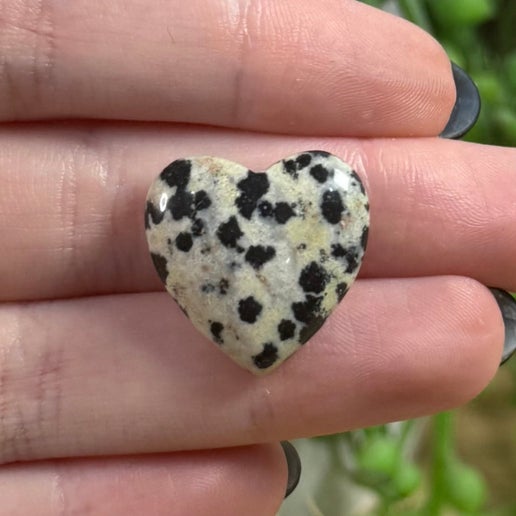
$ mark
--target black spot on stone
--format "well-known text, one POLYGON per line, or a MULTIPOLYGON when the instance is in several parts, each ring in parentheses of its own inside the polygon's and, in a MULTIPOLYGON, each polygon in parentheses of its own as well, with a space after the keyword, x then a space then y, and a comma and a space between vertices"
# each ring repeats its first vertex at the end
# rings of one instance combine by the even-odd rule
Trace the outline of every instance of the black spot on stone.
POLYGON ((164 217, 164 213, 160 210, 152 203, 148 201, 146 204, 145 215, 145 228, 148 229, 150 228, 150 220, 155 225, 160 223, 164 217))
POLYGON ((322 263, 323 263, 327 262, 329 258, 325 249, 319 249, 320 261, 322 263))
POLYGON ((297 320, 306 324, 310 324, 313 320, 319 316, 320 309, 321 307, 322 297, 318 296, 307 295, 305 301, 292 304, 292 310, 296 319, 297 320))
POLYGON ((196 211, 200 211, 208 208, 211 204, 211 200, 208 195, 204 190, 201 190, 194 193, 194 207, 196 211))
POLYGON ((320 265, 313 260, 309 265, 305 266, 301 272, 299 279, 299 284, 305 292, 321 293, 326 286, 330 278, 328 272, 320 265))
POLYGON ((332 256, 339 258, 344 258, 347 262, 346 273, 351 273, 358 267, 359 263, 358 257, 359 253, 356 247, 353 246, 348 248, 344 248, 339 244, 332 244, 332 256))
POLYGON ((295 212, 288 203, 284 202, 279 202, 275 204, 274 212, 275 218, 277 222, 281 224, 285 224, 291 217, 295 216, 295 212))
POLYGON ((203 247, 200 252, 201 252, 202 255, 209 254, 211 251, 211 247, 207 246, 208 247, 203 247))
POLYGON ((242 253, 246 250, 243 247, 239 246, 238 247, 237 245, 236 250, 238 253, 242 253))
POLYGON ((365 250, 367 245, 368 239, 369 228, 368 226, 364 226, 361 237, 361 248, 365 250))
POLYGON ((346 269, 346 273, 351 273, 355 272, 359 265, 359 261, 358 257, 359 251, 355 248, 351 248, 347 254, 346 257, 348 264, 346 269))
POLYGON ((161 173, 159 177, 171 187, 185 188, 190 180, 191 166, 191 162, 188 160, 177 160, 168 165, 161 173))
POLYGON ((297 166, 295 161, 291 159, 292 160, 289 160, 283 161, 284 170, 294 179, 298 178, 297 166))
POLYGON ((301 344, 305 343, 321 328, 324 323, 326 319, 325 317, 317 316, 307 325, 302 328, 300 332, 300 337, 299 339, 301 344))
POLYGON ((151 258, 153 262, 155 268, 159 276, 159 277, 163 284, 166 284, 167 279, 168 275, 167 263, 167 259, 161 255, 153 253, 151 253, 151 258))
POLYGON ((348 288, 347 284, 344 282, 340 283, 336 286, 336 292, 339 303, 343 298, 347 292, 348 288))
POLYGON ((331 154, 325 151, 317 150, 313 150, 308 152, 315 157, 322 157, 326 158, 331 156, 331 154))
POLYGON ((284 160, 283 164, 285 171, 295 179, 299 178, 299 171, 309 166, 312 161, 313 157, 318 155, 318 151, 311 151, 299 155, 294 161, 294 159, 284 160))
POLYGON ((222 295, 226 295, 229 287, 229 283, 228 279, 224 278, 222 278, 219 282, 219 293, 222 295))
POLYGON ((211 293, 215 291, 215 287, 213 284, 209 283, 206 283, 201 286, 201 291, 204 293, 211 293))
POLYGON ((186 232, 182 232, 177 235, 175 242, 176 246, 179 250, 180 250, 184 252, 188 252, 191 248, 193 244, 192 236, 190 233, 186 232))
POLYGON ((258 210, 259 214, 263 217, 272 217, 274 213, 274 210, 272 204, 268 201, 262 201, 258 206, 258 210))
POLYGON ((204 224, 203 220, 199 219, 197 219, 192 223, 191 230, 193 236, 197 237, 202 235, 204 231, 204 224))
POLYGON ((360 178, 357 173, 353 170, 352 169, 351 174, 352 178, 355 179, 355 180, 359 186, 361 191, 361 193, 365 195, 365 189, 363 184, 360 178))
POLYGON ((253 356, 253 361, 256 366, 260 369, 267 369, 275 363, 278 358, 278 348, 271 343, 266 343, 263 347, 263 351, 258 354, 253 356))
POLYGON ((232 248, 236 248, 238 239, 242 237, 243 234, 238 224, 238 222, 235 216, 231 216, 227 222, 220 224, 216 232, 217 236, 221 242, 225 247, 232 248))
POLYGON ((193 199, 193 195, 189 192, 182 189, 178 189, 174 195, 169 199, 168 206, 174 220, 179 220, 185 217, 191 217, 193 211, 192 207, 193 199))
POLYGON ((274 258, 276 252, 273 246, 269 246, 265 247, 261 245, 256 246, 250 246, 245 256, 245 260, 255 269, 259 269, 268 261, 274 258))
POLYGON ((268 190, 270 185, 267 175, 264 173, 254 173, 249 170, 246 178, 238 182, 237 186, 242 193, 235 201, 241 215, 249 220, 257 205, 258 201, 268 190))
POLYGON ((329 172, 328 171, 325 167, 319 164, 312 167, 311 167, 310 171, 310 175, 317 181, 322 184, 323 183, 327 180, 329 172))
POLYGON ((257 302, 253 296, 249 296, 248 298, 240 300, 238 309, 239 313, 240 319, 245 322, 251 323, 255 323, 262 310, 262 305, 258 302, 257 302))
POLYGON ((306 243, 302 243, 297 246, 298 251, 299 250, 305 250, 307 247, 306 243))
POLYGON ((284 319, 278 324, 278 332, 280 336, 280 340, 283 341, 294 337, 296 326, 294 322, 290 320, 284 319))
POLYGON ((344 206, 340 195, 338 191, 333 191, 327 190, 323 195, 321 207, 323 216, 328 222, 332 224, 336 224, 340 222, 342 218, 342 214, 344 210, 344 206))
POLYGON ((331 255, 336 258, 346 257, 347 251, 341 244, 332 244, 331 249, 332 247, 331 255))
POLYGON ((224 328, 224 325, 219 322, 215 321, 211 323, 210 328, 211 333, 215 342, 219 344, 223 344, 224 342, 223 338, 222 338, 221 334, 224 328))
POLYGON ((296 165, 298 170, 306 167, 311 163, 312 157, 309 153, 304 153, 300 155, 299 155, 296 160, 296 165))

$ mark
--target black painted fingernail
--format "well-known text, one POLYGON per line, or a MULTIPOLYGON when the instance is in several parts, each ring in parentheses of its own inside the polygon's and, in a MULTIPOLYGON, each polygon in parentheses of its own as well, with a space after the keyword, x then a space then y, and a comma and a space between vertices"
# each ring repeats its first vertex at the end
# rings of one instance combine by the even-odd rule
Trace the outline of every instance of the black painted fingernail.
POLYGON ((476 122, 480 113, 481 101, 478 89, 469 75, 461 68, 452 62, 452 70, 457 92, 455 105, 453 109, 449 120, 445 128, 439 136, 450 139, 458 139, 465 135, 473 126, 476 122))
POLYGON ((503 354, 500 365, 506 362, 516 351, 516 300, 509 293, 504 290, 495 288, 490 288, 491 293, 493 294, 497 302, 502 313, 505 329, 505 337, 503 354))
POLYGON ((301 463, 300 458, 294 446, 290 442, 286 441, 282 441, 281 444, 286 458, 288 470, 288 478, 286 490, 285 497, 286 498, 292 493, 297 486, 299 482, 301 474, 301 463))

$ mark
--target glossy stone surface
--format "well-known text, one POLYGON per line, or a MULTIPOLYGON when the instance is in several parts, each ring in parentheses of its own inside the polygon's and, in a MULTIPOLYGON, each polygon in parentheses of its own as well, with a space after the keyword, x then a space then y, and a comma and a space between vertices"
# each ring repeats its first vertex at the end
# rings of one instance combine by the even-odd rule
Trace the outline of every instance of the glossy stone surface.
POLYGON ((177 160, 164 169, 150 187, 145 213, 146 234, 152 259, 162 282, 198 330, 213 341, 241 366, 257 374, 272 371, 313 336, 346 293, 358 273, 366 246, 369 226, 369 204, 363 185, 351 167, 334 156, 322 151, 311 151, 295 155, 276 163, 263 173, 256 173, 241 165, 215 157, 195 157, 177 160))

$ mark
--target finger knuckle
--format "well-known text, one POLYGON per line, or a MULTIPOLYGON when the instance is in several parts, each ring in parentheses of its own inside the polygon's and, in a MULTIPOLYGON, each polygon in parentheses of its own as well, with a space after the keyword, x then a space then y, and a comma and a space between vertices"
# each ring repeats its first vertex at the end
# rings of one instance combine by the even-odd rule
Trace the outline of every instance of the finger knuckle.
POLYGON ((5 463, 39 457, 38 449, 51 426, 53 435, 57 434, 61 405, 61 384, 63 364, 63 350, 49 341, 47 324, 29 308, 11 308, 3 309, 2 317, 2 340, 0 344, 0 462, 5 463))
POLYGON ((0 0, 0 97, 4 100, 2 104, 8 111, 3 114, 6 119, 17 119, 29 103, 33 103, 42 97, 42 93, 51 87, 55 60, 56 44, 52 0, 22 0, 14 2, 10 0, 0 0))

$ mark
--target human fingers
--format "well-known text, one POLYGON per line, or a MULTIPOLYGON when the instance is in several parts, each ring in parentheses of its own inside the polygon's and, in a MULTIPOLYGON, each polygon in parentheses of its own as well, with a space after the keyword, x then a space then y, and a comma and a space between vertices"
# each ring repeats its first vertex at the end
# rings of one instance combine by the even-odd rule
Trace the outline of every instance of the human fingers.
POLYGON ((143 208, 148 187, 157 173, 172 160, 182 156, 212 154, 235 160, 255 169, 265 168, 273 161, 306 149, 321 148, 337 154, 354 166, 366 183, 371 205, 371 228, 362 277, 422 276, 454 274, 473 277, 486 285, 516 290, 516 200, 516 150, 434 139, 371 140, 277 137, 223 130, 156 126, 133 128, 121 126, 95 127, 64 124, 56 127, 43 126, 11 127, 0 130, 0 216, 2 247, 0 258, 1 299, 11 301, 155 290, 162 288, 148 255, 143 223, 143 208))
POLYGON ((0 496, 2 500, 2 514, 12 516, 54 516, 58 514, 93 514, 97 516, 182 515, 241 515, 272 516, 276 514, 285 494, 287 477, 285 457, 279 445, 258 445, 250 447, 159 455, 47 461, 6 465, 0 468, 0 496))
POLYGON ((4 304, 0 310, 0 462, 74 456, 108 455, 233 446, 335 432, 433 413, 463 403, 478 393, 495 373, 500 359, 505 330, 497 303, 489 290, 471 279, 453 277, 389 280, 359 280, 316 336, 277 371, 260 379, 239 368, 195 329, 166 293, 121 295, 25 304, 4 304))
POLYGON ((79 118, 189 122, 285 133, 361 136, 405 136, 438 135, 446 125, 455 101, 455 88, 449 60, 440 45, 420 29, 399 18, 352 0, 327 0, 315 3, 310 0, 238 0, 229 2, 222 0, 163 0, 150 7, 139 0, 48 2, 26 0, 4 4, 0 25, 0 120, 79 118))

